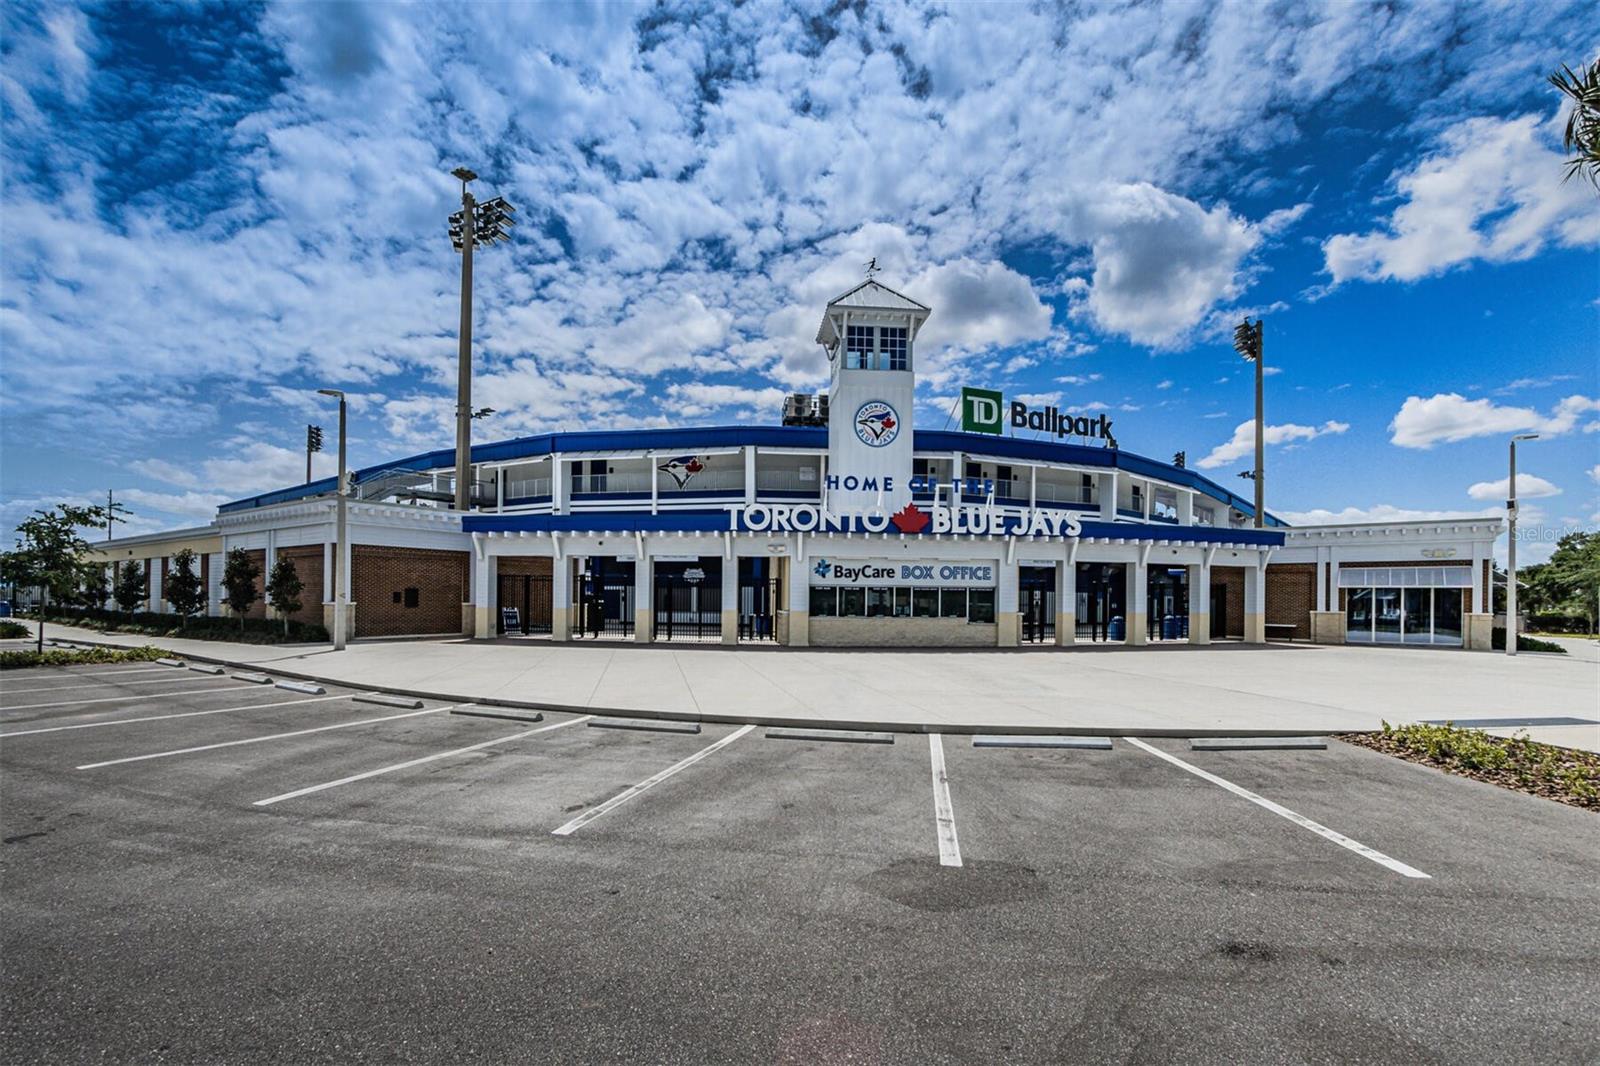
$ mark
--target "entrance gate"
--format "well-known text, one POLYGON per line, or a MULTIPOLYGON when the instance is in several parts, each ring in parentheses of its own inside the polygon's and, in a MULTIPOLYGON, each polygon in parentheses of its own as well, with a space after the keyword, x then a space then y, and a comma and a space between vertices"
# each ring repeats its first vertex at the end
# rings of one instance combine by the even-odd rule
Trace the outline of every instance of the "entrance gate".
POLYGON ((655 639, 662 641, 714 642, 721 640, 721 558, 707 557, 694 562, 655 562, 655 639))
POLYGON ((634 563, 605 557, 590 557, 586 571, 576 578, 574 602, 577 606, 574 638, 609 636, 627 638, 632 636, 635 622, 634 563))
POLYGON ((1023 566, 1019 568, 1019 609, 1021 617, 1021 638, 1024 643, 1049 643, 1054 641, 1056 604, 1054 572, 1053 567, 1023 566))
POLYGON ((505 608, 516 608, 517 626, 508 631, 522 636, 551 634, 552 606, 550 575, 503 574, 498 577, 498 603, 501 609, 498 613, 497 632, 507 633, 505 608))
POLYGON ((738 640, 771 641, 776 640, 775 620, 778 606, 782 601, 781 582, 777 575, 777 559, 769 557, 746 557, 738 560, 738 640))
POLYGON ((1125 564, 1081 563, 1077 565, 1076 640, 1081 641, 1125 641, 1125 564))

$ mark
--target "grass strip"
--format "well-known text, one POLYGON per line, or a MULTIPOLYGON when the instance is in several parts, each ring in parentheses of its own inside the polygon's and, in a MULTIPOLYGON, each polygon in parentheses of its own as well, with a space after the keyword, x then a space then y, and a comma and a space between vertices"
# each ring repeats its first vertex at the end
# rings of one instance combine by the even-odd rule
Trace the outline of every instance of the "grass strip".
POLYGON ((92 665, 153 661, 172 654, 149 645, 135 648, 95 648, 68 650, 48 649, 42 652, 34 650, 15 650, 0 652, 0 670, 48 666, 92 665))

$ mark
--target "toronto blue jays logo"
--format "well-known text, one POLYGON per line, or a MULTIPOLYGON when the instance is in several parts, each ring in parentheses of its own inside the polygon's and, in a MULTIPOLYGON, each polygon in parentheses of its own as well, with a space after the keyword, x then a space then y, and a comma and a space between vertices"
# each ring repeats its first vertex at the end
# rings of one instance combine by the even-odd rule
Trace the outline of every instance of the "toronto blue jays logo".
POLYGON ((885 447, 898 436, 900 421, 894 408, 885 402, 876 400, 863 403, 855 415, 855 428, 858 438, 870 447, 885 447))
POLYGON ((811 571, 818 577, 827 577, 829 572, 829 565, 826 559, 819 558, 811 571))
POLYGON ((692 455, 673 458, 661 465, 657 469, 668 474, 681 490, 694 475, 704 470, 704 463, 699 457, 692 455))

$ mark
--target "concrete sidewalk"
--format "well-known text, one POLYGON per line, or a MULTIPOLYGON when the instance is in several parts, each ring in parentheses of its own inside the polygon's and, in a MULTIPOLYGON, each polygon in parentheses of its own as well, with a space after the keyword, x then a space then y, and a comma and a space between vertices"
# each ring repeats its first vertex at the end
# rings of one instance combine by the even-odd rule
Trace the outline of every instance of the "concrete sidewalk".
MULTIPOLYGON (((732 720, 958 731, 1063 731, 1195 736, 1209 731, 1322 733, 1379 728, 1381 722, 1522 717, 1600 719, 1600 663, 1553 655, 1500 655, 1428 648, 1237 644, 924 652, 516 641, 417 640, 357 642, 338 654, 327 645, 247 645, 165 638, 157 643, 187 657, 265 669, 347 685, 407 692, 447 700, 732 720)), ((1529 727, 1532 738, 1600 751, 1600 725, 1529 727)), ((50 625, 49 637, 124 645, 150 643, 146 638, 50 625)))

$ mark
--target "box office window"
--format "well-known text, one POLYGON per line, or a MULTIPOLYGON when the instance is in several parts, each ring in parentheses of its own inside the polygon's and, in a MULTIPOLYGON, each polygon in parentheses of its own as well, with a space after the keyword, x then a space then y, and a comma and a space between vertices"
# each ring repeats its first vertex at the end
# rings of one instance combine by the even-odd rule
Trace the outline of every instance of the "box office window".
POLYGON ((832 587, 815 587, 810 590, 810 614, 814 617, 832 617, 838 615, 837 589, 832 587))
POLYGON ((946 618, 967 618, 967 589, 950 589, 940 589, 940 616, 946 618))
POLYGON ((839 588, 839 616, 844 617, 860 617, 865 615, 866 590, 862 588, 839 588))
POLYGON ((991 588, 975 588, 968 590, 968 600, 967 617, 969 622, 976 623, 993 623, 995 619, 995 590, 991 588))
POLYGON ((932 588, 917 588, 911 590, 911 612, 913 617, 937 617, 939 613, 939 590, 932 588))

